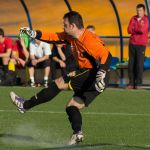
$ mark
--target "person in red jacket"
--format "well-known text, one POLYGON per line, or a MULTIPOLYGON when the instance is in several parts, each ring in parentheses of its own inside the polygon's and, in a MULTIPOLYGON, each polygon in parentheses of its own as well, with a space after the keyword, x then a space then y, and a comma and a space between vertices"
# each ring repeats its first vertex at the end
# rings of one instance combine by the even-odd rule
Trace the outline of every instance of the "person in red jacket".
POLYGON ((136 7, 137 15, 136 15, 132 17, 128 26, 128 33, 131 34, 129 45, 129 66, 128 64, 129 83, 128 88, 131 89, 135 89, 140 87, 142 83, 143 69, 144 59, 146 46, 148 43, 148 33, 149 25, 148 18, 145 14, 145 6, 142 4, 138 4, 136 7))

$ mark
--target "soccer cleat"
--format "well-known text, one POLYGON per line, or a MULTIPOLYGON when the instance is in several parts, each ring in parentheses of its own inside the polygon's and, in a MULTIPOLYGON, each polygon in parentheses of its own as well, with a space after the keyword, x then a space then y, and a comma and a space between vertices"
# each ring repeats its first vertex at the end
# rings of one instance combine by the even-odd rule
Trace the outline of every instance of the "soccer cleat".
POLYGON ((14 105, 16 105, 18 109, 21 113, 25 113, 27 110, 23 108, 23 103, 24 105, 25 100, 17 95, 13 92, 10 92, 10 97, 14 105))
POLYGON ((31 87, 36 87, 36 86, 35 82, 31 82, 31 80, 28 81, 28 82, 31 87))
POLYGON ((82 131, 77 132, 79 133, 74 133, 71 137, 70 141, 69 141, 68 145, 76 145, 81 142, 83 141, 84 137, 82 131))

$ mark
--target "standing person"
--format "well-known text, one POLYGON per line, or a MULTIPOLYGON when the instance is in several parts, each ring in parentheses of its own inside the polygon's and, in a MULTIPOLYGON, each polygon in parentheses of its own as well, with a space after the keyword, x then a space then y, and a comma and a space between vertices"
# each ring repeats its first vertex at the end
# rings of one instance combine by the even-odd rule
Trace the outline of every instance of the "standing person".
POLYGON ((78 143, 83 140, 82 124, 82 117, 80 111, 84 107, 89 105, 97 96, 103 92, 106 87, 108 83, 108 74, 109 68, 111 61, 111 55, 107 49, 102 41, 95 35, 84 28, 82 17, 78 12, 72 11, 65 14, 63 18, 64 32, 58 33, 54 33, 39 31, 31 30, 28 28, 21 28, 21 32, 26 32, 30 37, 50 41, 67 41, 71 43, 72 49, 73 54, 78 65, 79 69, 74 77, 61 77, 57 79, 53 82, 48 84, 49 86, 38 93, 29 100, 25 101, 24 99, 12 92, 10 94, 12 101, 18 108, 20 112, 24 113, 26 111, 39 104, 47 102, 51 100, 62 90, 72 89, 74 91, 74 95, 66 105, 66 112, 71 125, 72 126, 73 134, 69 142, 69 145, 73 145, 78 143), (97 66, 96 61, 100 61, 100 66, 97 66))
POLYGON ((50 72, 50 59, 51 51, 50 46, 49 44, 36 39, 34 40, 30 43, 29 53, 30 51, 30 59, 27 65, 29 68, 30 84, 31 87, 35 87, 35 77, 34 79, 35 68, 44 68, 44 78, 43 83, 44 87, 47 87, 48 85, 48 80, 50 72))
POLYGON ((128 87, 129 89, 140 88, 142 81, 143 72, 144 60, 146 46, 148 43, 148 29, 149 27, 148 18, 145 14, 145 6, 142 4, 138 4, 136 7, 137 15, 132 17, 129 24, 128 29, 128 33, 131 34, 129 45, 129 62, 128 69, 129 79, 129 83, 128 87))
POLYGON ((3 71, 6 73, 8 70, 8 64, 9 62, 12 49, 12 40, 9 38, 4 36, 4 31, 1 27, 0 29, 0 60, 2 63, 3 71))

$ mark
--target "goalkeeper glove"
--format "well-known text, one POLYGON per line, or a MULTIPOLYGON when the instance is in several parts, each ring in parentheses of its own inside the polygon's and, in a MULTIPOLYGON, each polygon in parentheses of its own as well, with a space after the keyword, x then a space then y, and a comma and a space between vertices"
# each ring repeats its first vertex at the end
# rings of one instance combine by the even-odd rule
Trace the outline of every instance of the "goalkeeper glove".
POLYGON ((22 34, 25 33, 32 38, 35 38, 37 34, 35 30, 32 30, 28 27, 24 27, 20 28, 20 33, 18 34, 22 34))
POLYGON ((96 81, 95 86, 96 90, 100 93, 103 92, 104 88, 105 90, 105 83, 104 79, 106 75, 106 71, 101 69, 99 70, 98 71, 96 75, 96 81))

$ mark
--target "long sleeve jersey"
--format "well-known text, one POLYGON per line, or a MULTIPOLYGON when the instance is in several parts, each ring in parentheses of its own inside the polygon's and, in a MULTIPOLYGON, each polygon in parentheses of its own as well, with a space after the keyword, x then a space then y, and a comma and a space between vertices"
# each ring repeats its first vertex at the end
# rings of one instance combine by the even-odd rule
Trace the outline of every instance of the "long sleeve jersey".
POLYGON ((63 32, 59 33, 53 33, 41 31, 37 31, 37 38, 42 40, 51 41, 67 41, 72 44, 71 45, 72 52, 78 65, 79 65, 79 68, 93 68, 93 67, 90 61, 87 57, 84 56, 84 52, 88 53, 88 55, 92 56, 94 59, 100 61, 100 64, 103 65, 105 64, 108 57, 109 53, 108 49, 105 47, 103 41, 96 35, 85 29, 82 35, 77 39, 74 38, 70 36, 63 32))

